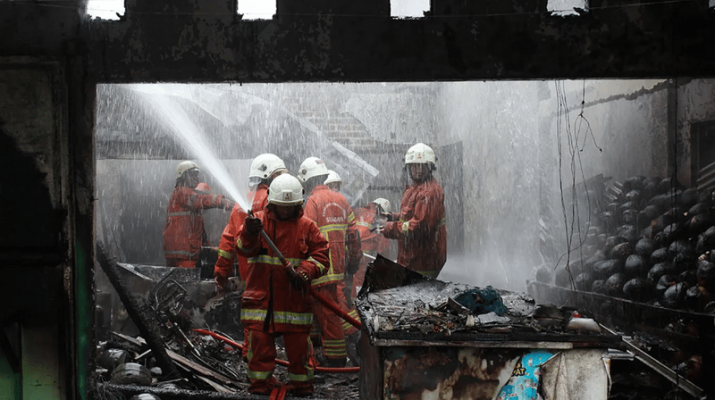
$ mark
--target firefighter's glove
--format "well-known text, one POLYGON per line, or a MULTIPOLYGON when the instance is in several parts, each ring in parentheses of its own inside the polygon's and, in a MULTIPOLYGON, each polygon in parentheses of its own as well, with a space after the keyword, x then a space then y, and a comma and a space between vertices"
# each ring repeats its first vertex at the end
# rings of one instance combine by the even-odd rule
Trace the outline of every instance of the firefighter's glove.
POLYGON ((310 284, 311 280, 309 276, 304 271, 295 269, 294 267, 287 263, 284 266, 289 281, 294 289, 299 290, 306 290, 310 284))
POLYGON ((248 233, 252 235, 256 235, 263 229, 263 225, 262 220, 252 215, 246 217, 244 222, 245 228, 248 233))
POLYGON ((346 266, 346 272, 350 275, 354 275, 358 272, 360 264, 360 259, 358 258, 356 259, 349 260, 346 266))

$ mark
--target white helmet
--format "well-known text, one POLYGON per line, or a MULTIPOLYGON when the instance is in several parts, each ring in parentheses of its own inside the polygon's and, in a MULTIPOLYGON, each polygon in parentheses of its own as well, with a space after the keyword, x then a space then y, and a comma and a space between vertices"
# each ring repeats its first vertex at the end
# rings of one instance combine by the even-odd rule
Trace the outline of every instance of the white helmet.
POLYGON ((325 185, 328 185, 330 183, 341 183, 343 182, 341 178, 338 173, 332 170, 329 170, 329 173, 327 178, 324 182, 325 185))
POLYGON ((390 206, 390 201, 384 198, 378 198, 372 201, 372 203, 377 205, 382 208, 383 212, 387 213, 391 213, 390 206))
POLYGON ((270 185, 268 192, 268 204, 287 205, 299 205, 303 204, 303 196, 304 190, 301 184, 297 178, 289 174, 282 174, 274 179, 270 185))
POLYGON ((409 148, 405 155, 404 164, 428 164, 430 163, 434 166, 436 162, 436 157, 434 152, 432 148, 422 143, 419 143, 409 148))
POLYGON ((330 173, 326 166, 322 160, 316 157, 309 157, 305 159, 299 168, 299 173, 298 171, 297 177, 300 181, 304 183, 311 178, 316 176, 327 175, 330 173))
POLYGON ((176 179, 177 179, 181 178, 183 174, 187 171, 191 170, 195 170, 194 169, 198 171, 199 169, 198 165, 192 161, 183 161, 178 165, 177 170, 176 179))
POLYGON ((287 172, 287 169, 282 159, 275 155, 270 153, 264 153, 254 158, 250 167, 249 178, 269 179, 275 172, 281 171, 287 172))

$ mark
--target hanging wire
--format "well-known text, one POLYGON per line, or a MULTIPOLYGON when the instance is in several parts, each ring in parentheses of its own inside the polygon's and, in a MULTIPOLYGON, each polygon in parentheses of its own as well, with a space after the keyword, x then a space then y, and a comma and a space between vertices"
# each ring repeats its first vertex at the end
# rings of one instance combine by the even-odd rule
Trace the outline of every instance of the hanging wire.
POLYGON ((585 79, 582 83, 581 104, 580 111, 575 120, 572 131, 570 122, 569 109, 563 81, 556 81, 555 85, 557 97, 557 141, 559 165, 559 187, 567 248, 565 253, 558 260, 554 268, 557 268, 564 256, 566 257, 566 266, 572 290, 574 288, 574 278, 569 267, 571 260, 571 252, 578 250, 582 261, 583 257, 583 248, 591 223, 592 205, 585 174, 581 154, 584 149, 588 136, 590 135, 596 148, 603 151, 597 144, 589 120, 584 116, 585 102, 585 79), (570 157, 571 193, 570 219, 566 204, 564 192, 564 183, 562 174, 563 168, 563 161, 562 138, 565 132, 570 157), (582 235, 582 224, 576 180, 578 174, 582 182, 586 201, 587 220, 585 222, 585 235, 582 235), (579 147, 579 138, 583 130, 583 146, 579 147), (578 238, 576 247, 574 245, 574 236, 578 238))

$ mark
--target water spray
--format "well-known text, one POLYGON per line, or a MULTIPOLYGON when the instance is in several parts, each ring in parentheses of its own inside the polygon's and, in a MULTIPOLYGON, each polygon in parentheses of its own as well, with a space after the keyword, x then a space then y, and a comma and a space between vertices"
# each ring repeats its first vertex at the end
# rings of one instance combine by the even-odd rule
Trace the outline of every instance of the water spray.
POLYGON ((195 125, 193 121, 187 117, 186 113, 178 108, 172 97, 163 94, 149 93, 136 85, 132 86, 145 103, 157 112, 158 116, 163 123, 170 128, 186 150, 195 155, 200 164, 200 168, 208 171, 226 191, 228 197, 237 203, 243 210, 250 211, 250 206, 246 198, 241 193, 225 168, 214 155, 205 141, 206 134, 195 125))

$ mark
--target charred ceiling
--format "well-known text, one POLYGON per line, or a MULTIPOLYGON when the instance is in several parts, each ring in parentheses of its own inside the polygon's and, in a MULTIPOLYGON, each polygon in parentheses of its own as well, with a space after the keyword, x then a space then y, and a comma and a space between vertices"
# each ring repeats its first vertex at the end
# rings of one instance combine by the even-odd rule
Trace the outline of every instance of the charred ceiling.
POLYGON ((90 77, 101 82, 147 82, 170 81, 197 82, 376 81, 489 80, 632 77, 712 76, 715 66, 715 32, 711 28, 715 16, 707 1, 648 2, 618 1, 591 1, 589 10, 577 16, 559 17, 546 12, 546 0, 500 2, 455 0, 435 2, 423 19, 396 19, 389 16, 389 0, 362 2, 359 7, 347 1, 278 2, 274 19, 246 21, 236 11, 236 2, 228 1, 128 1, 121 21, 83 20, 78 11, 82 1, 52 10, 23 2, 0 3, 0 33, 25 39, 0 44, 0 55, 87 56, 90 77), (14 35, 27 30, 28 35, 14 35))

